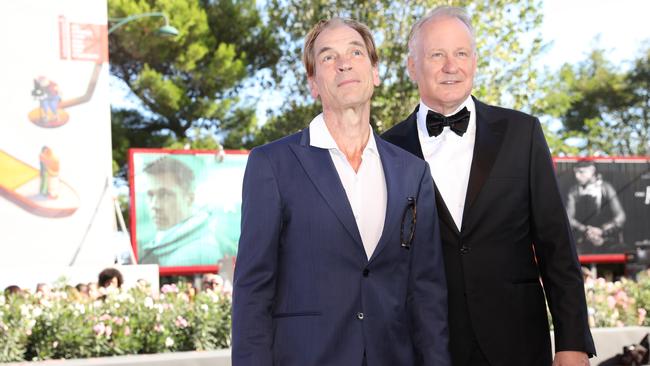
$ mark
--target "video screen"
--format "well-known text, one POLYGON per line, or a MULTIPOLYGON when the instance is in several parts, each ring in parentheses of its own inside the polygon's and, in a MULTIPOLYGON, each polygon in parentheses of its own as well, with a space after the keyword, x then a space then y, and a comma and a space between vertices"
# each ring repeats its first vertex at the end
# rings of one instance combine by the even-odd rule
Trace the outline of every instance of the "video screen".
POLYGON ((581 159, 555 158, 556 173, 566 209, 576 242, 578 254, 596 254, 633 253, 639 248, 644 249, 650 246, 650 160, 646 159, 622 158, 618 159, 606 158, 591 158, 581 159))
POLYGON ((240 233, 241 201, 241 189, 247 156, 245 152, 222 152, 134 149, 131 153, 131 166, 132 224, 136 255, 139 264, 158 264, 161 268, 203 266, 215 266, 221 259, 235 257, 240 233))

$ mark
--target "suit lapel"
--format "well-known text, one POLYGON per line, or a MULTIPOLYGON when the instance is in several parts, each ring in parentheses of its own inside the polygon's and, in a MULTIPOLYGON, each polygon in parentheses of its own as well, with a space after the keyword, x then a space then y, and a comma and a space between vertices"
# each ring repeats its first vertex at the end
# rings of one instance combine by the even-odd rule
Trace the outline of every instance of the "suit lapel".
POLYGON ((476 110, 476 136, 469 180, 463 214, 463 223, 465 223, 468 212, 475 201, 480 191, 488 177, 500 149, 504 134, 507 127, 507 121, 504 119, 495 119, 488 111, 488 106, 474 99, 476 110))
POLYGON ((354 216, 352 209, 328 150, 311 146, 309 143, 309 128, 305 128, 302 132, 301 140, 299 145, 290 145, 291 148, 308 176, 316 188, 323 197, 341 223, 346 229, 354 241, 358 243, 361 249, 365 252, 361 238, 354 216))
POLYGON ((375 135, 376 144, 381 161, 386 183, 387 195, 387 202, 385 220, 381 237, 369 261, 371 261, 378 256, 380 252, 384 249, 392 236, 392 232, 396 228, 392 224, 401 220, 402 209, 405 205, 407 201, 402 182, 404 177, 403 170, 404 162, 389 149, 387 145, 388 143, 375 135))
POLYGON ((417 156, 421 159, 424 159, 420 142, 417 130, 417 113, 419 108, 418 104, 413 113, 401 124, 405 127, 400 131, 396 131, 391 137, 391 142, 396 145, 417 156))

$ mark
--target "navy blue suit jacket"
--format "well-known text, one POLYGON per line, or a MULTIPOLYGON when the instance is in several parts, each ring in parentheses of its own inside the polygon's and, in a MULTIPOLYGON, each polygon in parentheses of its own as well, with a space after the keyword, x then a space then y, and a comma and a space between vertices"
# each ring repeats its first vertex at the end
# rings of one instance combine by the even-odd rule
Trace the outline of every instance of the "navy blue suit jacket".
MULTIPOLYGON (((382 236, 371 258, 367 259, 352 210, 328 150, 309 146, 309 129, 252 150, 249 156, 243 185, 242 228, 235 271, 233 301, 232 360, 234 366, 293 366, 360 366, 365 353, 368 366, 449 365, 446 286, 433 185, 427 164, 409 153, 376 137, 387 185, 387 211, 382 236), (410 196, 416 199, 417 219, 414 238, 410 250, 400 246, 400 226, 410 196)), ((407 218, 406 232, 410 222, 407 218)))

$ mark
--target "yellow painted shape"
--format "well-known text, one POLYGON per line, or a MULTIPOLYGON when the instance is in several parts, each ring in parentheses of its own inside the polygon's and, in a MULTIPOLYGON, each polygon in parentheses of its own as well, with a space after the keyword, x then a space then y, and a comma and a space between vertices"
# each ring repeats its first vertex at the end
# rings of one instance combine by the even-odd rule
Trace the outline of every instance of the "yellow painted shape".
POLYGON ((22 185, 38 176, 39 172, 38 170, 19 160, 8 154, 2 150, 0 150, 0 186, 13 191, 22 185))

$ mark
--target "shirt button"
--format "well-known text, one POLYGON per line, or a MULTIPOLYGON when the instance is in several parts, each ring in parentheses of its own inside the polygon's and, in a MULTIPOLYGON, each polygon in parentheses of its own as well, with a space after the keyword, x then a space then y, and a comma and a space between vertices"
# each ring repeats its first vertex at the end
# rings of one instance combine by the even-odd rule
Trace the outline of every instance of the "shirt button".
POLYGON ((359 320, 363 320, 364 318, 364 313, 362 312, 358 312, 357 315, 356 315, 359 320))
POLYGON ((362 275, 363 273, 363 277, 368 277, 369 273, 369 269, 365 268, 367 269, 364 269, 362 275))
POLYGON ((464 245, 462 246, 461 246, 460 250, 461 254, 465 254, 469 253, 470 249, 470 248, 464 245))

